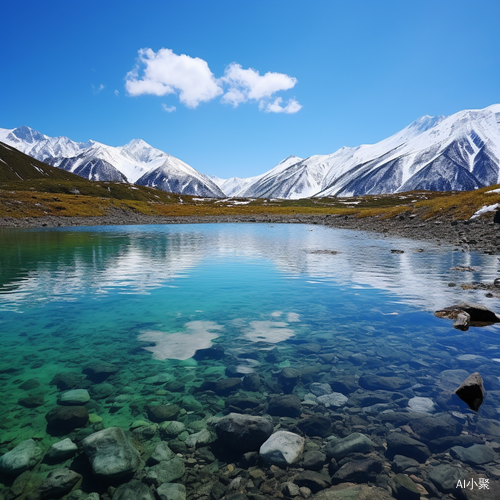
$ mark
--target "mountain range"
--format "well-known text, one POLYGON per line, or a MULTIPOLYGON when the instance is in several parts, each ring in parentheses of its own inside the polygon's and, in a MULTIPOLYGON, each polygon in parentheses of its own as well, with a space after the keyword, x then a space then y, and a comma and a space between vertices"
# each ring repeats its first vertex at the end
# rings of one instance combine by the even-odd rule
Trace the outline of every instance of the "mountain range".
POLYGON ((342 148, 332 154, 312 156, 304 159, 291 155, 263 174, 248 178, 220 178, 203 174, 184 162, 137 139, 121 147, 112 147, 93 141, 78 143, 64 137, 49 137, 26 126, 13 129, 0 129, 0 140, 41 161, 91 180, 128 182, 176 193, 208 197, 236 197, 296 199, 305 197, 352 196, 401 192, 413 190, 456 191, 471 190, 500 182, 500 103, 480 110, 464 110, 447 117, 421 117, 396 134, 375 144, 342 148))

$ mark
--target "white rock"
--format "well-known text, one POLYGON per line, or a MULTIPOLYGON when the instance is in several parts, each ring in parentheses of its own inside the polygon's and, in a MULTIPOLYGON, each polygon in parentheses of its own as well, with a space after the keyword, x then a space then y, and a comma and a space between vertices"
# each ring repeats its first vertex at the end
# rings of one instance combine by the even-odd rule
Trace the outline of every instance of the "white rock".
POLYGON ((54 460, 60 460, 62 461, 72 457, 78 450, 77 446, 71 439, 67 438, 63 440, 53 444, 48 451, 46 455, 49 459, 54 460))
POLYGON ((329 394, 317 397, 317 402, 322 404, 326 407, 334 406, 337 407, 343 406, 347 402, 348 398, 342 394, 337 392, 333 392, 329 394))
POLYGON ((32 439, 29 439, 22 442, 13 449, 0 457, 0 472, 1 472, 11 475, 18 475, 25 471, 34 467, 38 461, 42 458, 43 452, 37 443, 32 439))
POLYGON ((290 465, 298 460, 303 450, 305 441, 304 438, 296 434, 286 431, 278 431, 270 436, 262 445, 259 451, 259 454, 262 460, 268 463, 284 467, 290 465))
POLYGON ((86 389, 73 389, 75 390, 70 390, 62 393, 59 397, 59 403, 63 405, 83 405, 90 400, 90 395, 86 389))
POLYGON ((200 446, 208 444, 214 441, 215 437, 206 429, 204 429, 199 432, 190 435, 185 441, 186 446, 191 447, 200 446))
POLYGON ((422 413, 434 413, 434 403, 431 398, 423 397, 414 397, 409 400, 408 404, 408 408, 412 411, 422 413))
POLYGON ((330 394, 333 392, 330 385, 325 383, 318 383, 316 382, 311 384, 309 388, 310 392, 316 396, 322 396, 330 394))

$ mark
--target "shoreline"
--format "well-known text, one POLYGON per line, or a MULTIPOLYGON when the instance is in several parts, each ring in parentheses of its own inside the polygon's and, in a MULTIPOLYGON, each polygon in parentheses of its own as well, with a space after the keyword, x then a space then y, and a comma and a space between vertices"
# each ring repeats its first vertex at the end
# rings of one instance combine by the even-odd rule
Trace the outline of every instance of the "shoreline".
POLYGON ((354 215, 339 216, 331 215, 309 215, 305 214, 279 215, 268 214, 264 215, 202 216, 153 216, 124 212, 118 212, 107 216, 91 217, 71 217, 53 216, 22 218, 0 217, 0 228, 28 229, 39 228, 86 226, 117 225, 187 224, 214 223, 284 223, 317 224, 344 229, 362 230, 387 235, 434 242, 439 245, 443 243, 453 245, 464 251, 477 251, 489 254, 500 254, 500 224, 493 222, 493 213, 474 220, 451 221, 447 219, 439 219, 425 220, 418 216, 407 216, 403 215, 388 219, 377 217, 358 217, 354 215))

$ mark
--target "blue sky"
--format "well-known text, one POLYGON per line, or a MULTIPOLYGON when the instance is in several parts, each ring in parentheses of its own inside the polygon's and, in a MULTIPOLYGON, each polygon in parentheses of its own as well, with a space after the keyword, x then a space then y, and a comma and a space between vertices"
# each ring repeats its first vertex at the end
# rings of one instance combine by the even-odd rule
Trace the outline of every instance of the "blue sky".
POLYGON ((0 128, 28 125, 50 136, 65 135, 78 142, 92 139, 117 147, 137 137, 183 160, 201 172, 222 177, 258 175, 291 154, 303 157, 331 153, 341 147, 376 142, 394 133, 422 115, 449 115, 463 109, 482 108, 500 101, 500 4, 497 0, 455 1, 297 1, 223 0, 146 1, 32 1, 8 2, 2 6, 0 102, 0 128))

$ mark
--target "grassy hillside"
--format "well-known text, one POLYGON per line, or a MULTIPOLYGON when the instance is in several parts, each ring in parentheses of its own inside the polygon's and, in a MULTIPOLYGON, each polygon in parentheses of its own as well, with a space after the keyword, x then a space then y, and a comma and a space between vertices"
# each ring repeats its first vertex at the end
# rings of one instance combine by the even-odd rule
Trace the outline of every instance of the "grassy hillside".
POLYGON ((404 193, 343 198, 329 198, 296 200, 234 199, 215 199, 173 194, 146 187, 114 182, 92 182, 38 161, 0 142, 0 216, 20 218, 25 217, 39 217, 47 215, 70 216, 101 216, 119 211, 129 213, 163 216, 200 216, 269 214, 282 215, 304 214, 331 215, 354 215, 360 217, 390 218, 404 214, 427 218, 467 219, 481 207, 500 203, 500 193, 490 192, 500 187, 492 186, 469 192, 437 192, 419 191, 404 193))

